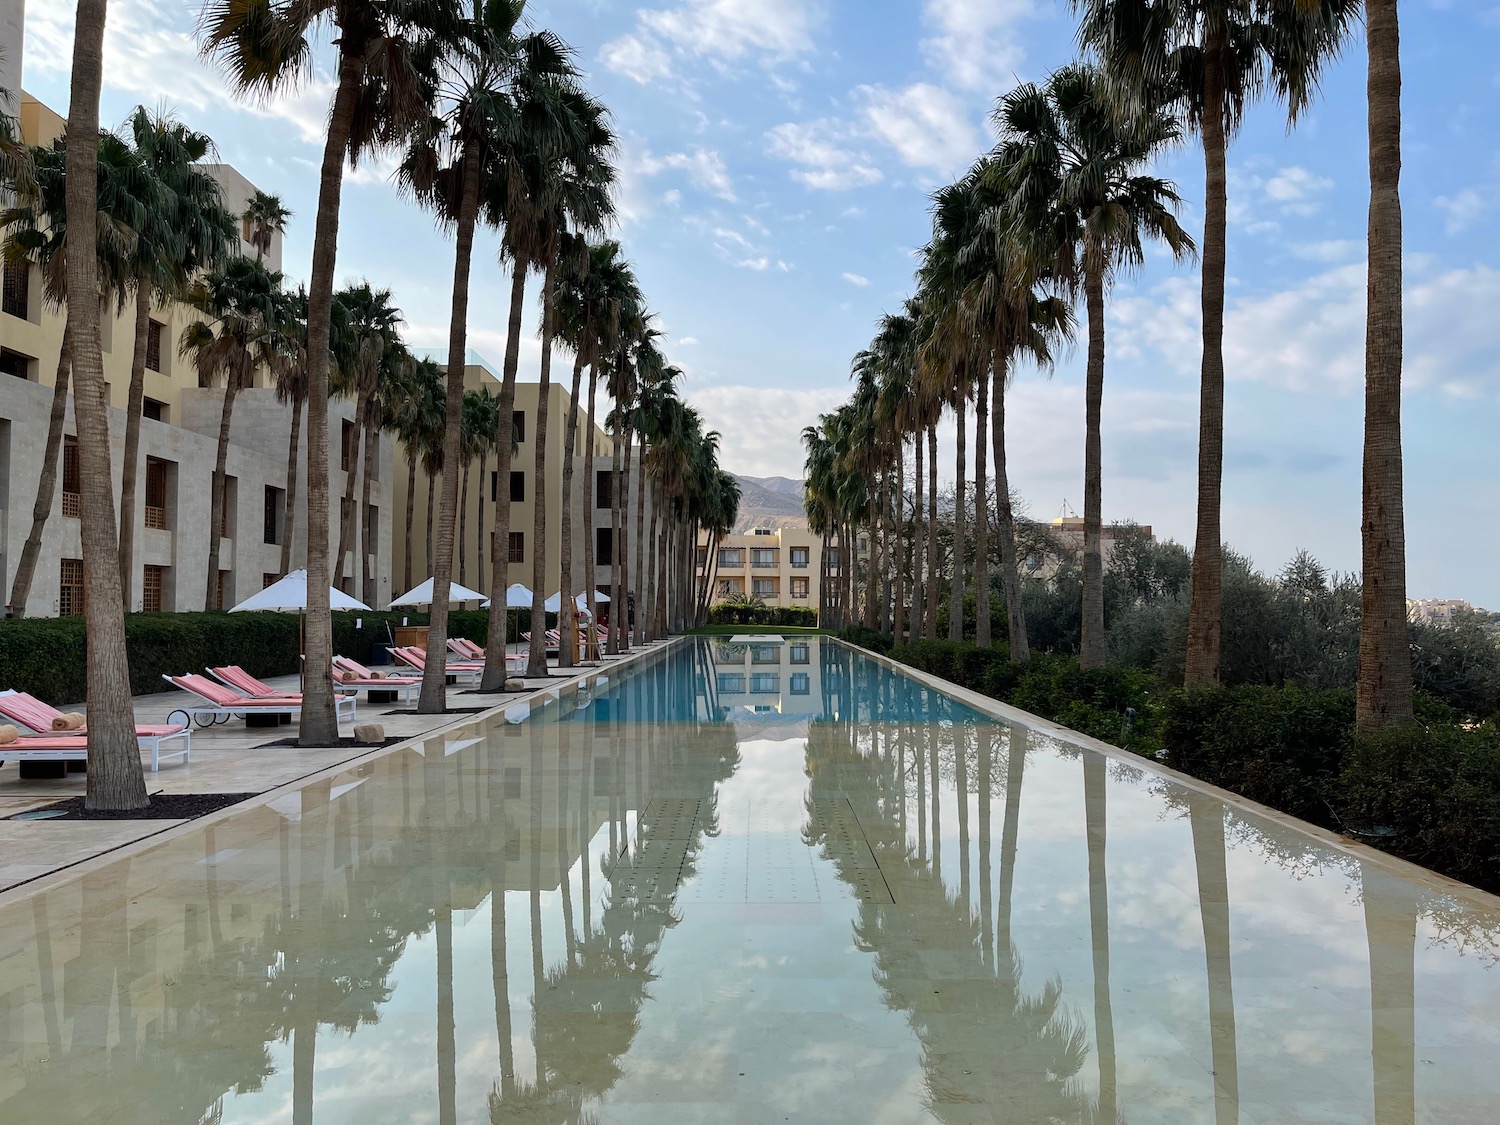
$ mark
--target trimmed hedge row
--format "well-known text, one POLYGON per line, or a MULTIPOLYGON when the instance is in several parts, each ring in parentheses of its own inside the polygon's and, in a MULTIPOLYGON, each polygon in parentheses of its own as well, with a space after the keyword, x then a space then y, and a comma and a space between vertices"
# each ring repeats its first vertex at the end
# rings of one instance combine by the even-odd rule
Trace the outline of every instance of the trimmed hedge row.
MULTIPOLYGON (((126 615, 125 624, 132 693, 142 695, 170 690, 162 675, 201 671, 208 666, 238 664, 257 677, 291 674, 299 670, 298 616, 290 613, 251 613, 199 612, 126 615)), ((86 631, 83 617, 0 620, 0 689, 22 690, 54 705, 76 703, 86 699, 86 631)), ((362 611, 333 613, 334 651, 367 663, 376 644, 386 644, 404 619, 414 626, 427 623, 426 614, 362 611)), ((488 610, 450 612, 449 635, 485 643, 489 618, 488 610)), ((508 626, 509 639, 519 640, 519 616, 512 612, 508 626)))
POLYGON ((716 625, 751 625, 816 627, 818 623, 816 610, 804 607, 752 606, 726 603, 719 603, 710 607, 707 624, 716 625))
MULTIPOLYGON (((1346 689, 1310 690, 1255 685, 1185 689, 1166 686, 1150 674, 1130 667, 1083 670, 1072 656, 1040 655, 1023 665, 1010 664, 1004 649, 979 649, 970 642, 922 641, 893 646, 883 637, 891 658, 1102 740, 1158 760, 1198 778, 1323 827, 1353 834, 1383 849, 1488 890, 1500 891, 1500 733, 1493 723, 1463 723, 1450 706, 1429 696, 1417 696, 1417 726, 1362 739, 1354 735, 1354 691, 1346 689)), ((846 630, 843 638, 859 644, 863 630, 846 630)))

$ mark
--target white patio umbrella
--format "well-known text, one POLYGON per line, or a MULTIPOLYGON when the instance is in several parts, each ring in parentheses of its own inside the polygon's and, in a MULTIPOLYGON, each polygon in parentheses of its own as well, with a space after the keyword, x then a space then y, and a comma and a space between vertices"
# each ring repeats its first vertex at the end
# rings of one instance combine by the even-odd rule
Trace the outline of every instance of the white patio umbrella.
MULTIPOLYGON (((299 569, 232 607, 229 612, 270 611, 297 612, 299 617, 299 651, 303 649, 303 616, 307 607, 307 574, 305 569, 299 569)), ((330 607, 334 610, 370 610, 369 606, 335 588, 329 587, 330 607)))
MULTIPOLYGON (((434 589, 434 579, 430 578, 416 587, 390 602, 390 607, 428 605, 432 604, 434 589)), ((485 600, 485 595, 456 583, 450 583, 448 602, 453 603, 485 600)))
MULTIPOLYGON (((544 602, 545 611, 551 613, 559 613, 561 606, 561 595, 560 591, 553 595, 544 602)), ((577 595, 575 602, 579 612, 587 616, 588 612, 588 599, 586 593, 577 595)), ((608 602, 610 600, 608 596, 596 593, 595 598, 596 603, 608 602)))
MULTIPOLYGON (((520 583, 510 585, 506 592, 506 608, 511 609, 531 608, 533 595, 531 590, 520 583)), ((489 608, 491 603, 487 598, 483 603, 483 608, 489 608)))

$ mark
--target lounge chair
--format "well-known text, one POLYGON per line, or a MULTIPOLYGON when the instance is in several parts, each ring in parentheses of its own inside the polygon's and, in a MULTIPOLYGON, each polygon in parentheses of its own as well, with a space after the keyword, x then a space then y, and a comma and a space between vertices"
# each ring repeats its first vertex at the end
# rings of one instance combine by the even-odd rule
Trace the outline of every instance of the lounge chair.
POLYGON ((87 738, 75 734, 57 735, 23 736, 12 742, 0 744, 0 767, 7 761, 15 761, 19 764, 30 762, 66 762, 87 760, 87 738))
MULTIPOLYGON (((482 677, 484 666, 483 661, 446 661, 445 666, 445 673, 456 681, 462 679, 476 685, 482 677)), ((426 651, 416 647, 399 647, 392 649, 392 654, 398 659, 419 672, 425 671, 426 659, 426 651)))
MULTIPOLYGON (((86 739, 87 725, 67 731, 54 730, 55 721, 64 717, 64 713, 25 692, 0 691, 0 716, 49 738, 80 737, 86 739)), ((190 724, 137 724, 135 729, 139 747, 150 752, 152 773, 158 771, 160 759, 180 757, 186 762, 190 761, 190 724), (181 748, 162 753, 163 743, 179 743, 181 748)), ((43 749, 39 744, 33 744, 33 749, 43 749)))
POLYGON ((275 689, 247 672, 241 666, 233 665, 210 668, 206 668, 207 672, 229 688, 242 695, 259 699, 274 699, 281 700, 300 699, 300 693, 275 689))
POLYGON ((346 672, 354 673, 356 680, 378 681, 383 678, 384 682, 394 685, 420 684, 421 676, 387 674, 382 677, 367 667, 350 658, 335 655, 332 660, 336 678, 346 672))
POLYGON ((462 660, 485 660, 486 650, 474 642, 466 638, 449 638, 447 642, 448 649, 462 660))
POLYGON ((351 668, 342 668, 336 662, 333 667, 334 685, 337 690, 355 693, 365 692, 367 701, 372 703, 393 702, 414 703, 420 691, 421 681, 420 677, 392 677, 384 676, 374 677, 351 668))
MULTIPOLYGON (((301 695, 269 698, 258 698, 245 695, 229 687, 197 674, 175 676, 164 674, 162 678, 178 689, 197 696, 206 702, 177 709, 189 719, 203 725, 252 716, 300 716, 303 702, 301 695)), ((355 719, 356 698, 352 695, 335 697, 336 718, 340 721, 355 719)))

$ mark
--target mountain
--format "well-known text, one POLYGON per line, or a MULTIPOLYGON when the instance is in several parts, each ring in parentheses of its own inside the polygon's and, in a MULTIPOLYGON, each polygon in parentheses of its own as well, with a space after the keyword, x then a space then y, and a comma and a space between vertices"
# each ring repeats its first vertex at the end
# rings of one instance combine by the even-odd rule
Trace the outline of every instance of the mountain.
POLYGON ((743 534, 758 528, 806 527, 806 515, 803 505, 803 482, 785 477, 753 477, 736 475, 742 491, 738 518, 733 531, 737 534, 743 534))

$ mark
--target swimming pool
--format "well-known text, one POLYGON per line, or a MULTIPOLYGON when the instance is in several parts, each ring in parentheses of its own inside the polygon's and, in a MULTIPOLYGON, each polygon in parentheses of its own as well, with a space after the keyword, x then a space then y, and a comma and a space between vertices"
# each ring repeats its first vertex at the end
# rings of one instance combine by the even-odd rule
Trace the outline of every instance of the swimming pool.
POLYGON ((1175 781, 1134 758, 1103 755, 1045 731, 985 714, 835 642, 798 638, 777 645, 685 640, 515 724, 500 716, 463 725, 0 907, 0 1122, 774 1122, 1473 1122, 1500 1110, 1500 916, 1489 899, 1348 850, 1175 781))

